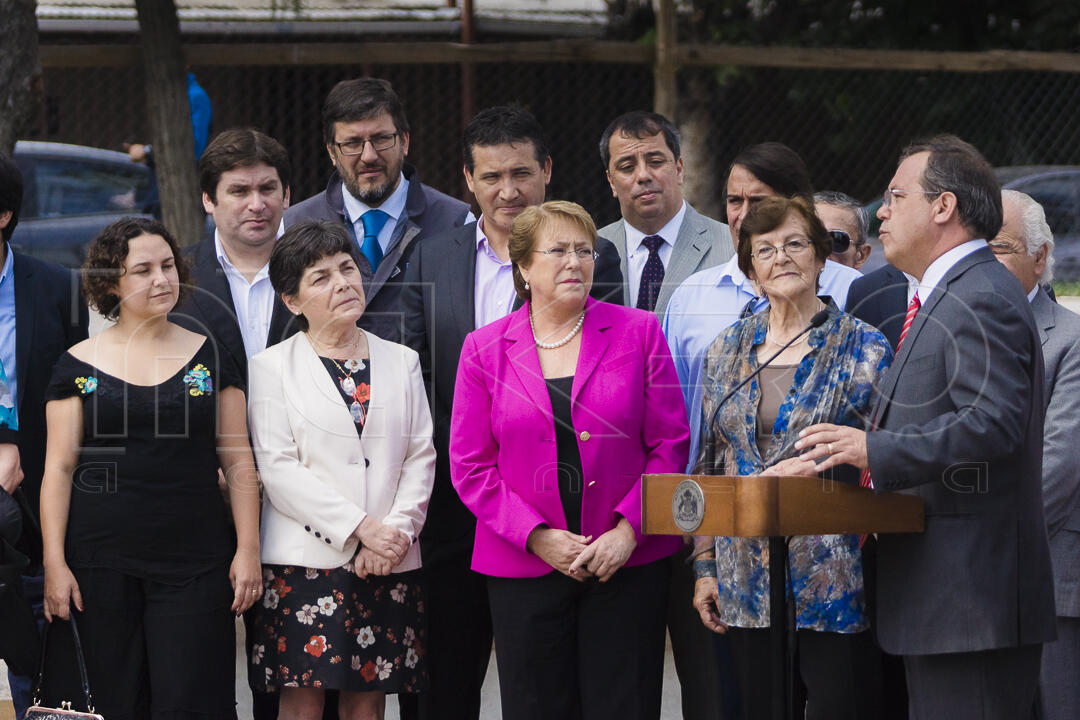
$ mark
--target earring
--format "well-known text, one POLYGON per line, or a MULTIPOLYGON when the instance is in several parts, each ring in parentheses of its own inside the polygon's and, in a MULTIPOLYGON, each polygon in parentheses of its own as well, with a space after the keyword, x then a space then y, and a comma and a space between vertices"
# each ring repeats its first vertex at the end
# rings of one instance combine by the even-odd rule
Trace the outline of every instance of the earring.
POLYGON ((528 282, 526 280, 524 284, 524 289, 529 290, 530 288, 530 286, 528 282))

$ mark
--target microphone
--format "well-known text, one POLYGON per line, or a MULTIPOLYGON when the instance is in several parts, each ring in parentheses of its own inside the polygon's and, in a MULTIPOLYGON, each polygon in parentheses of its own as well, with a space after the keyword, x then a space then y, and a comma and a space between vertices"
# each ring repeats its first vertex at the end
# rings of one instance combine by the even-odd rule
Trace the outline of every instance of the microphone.
MULTIPOLYGON (((757 369, 739 383, 723 397, 716 407, 705 426, 711 439, 713 425, 720 410, 735 394, 773 362, 776 358, 803 336, 814 329, 821 327, 828 319, 830 315, 828 309, 823 309, 813 315, 807 327, 787 342, 781 348, 759 365, 757 369)), ((713 443, 709 442, 707 446, 700 449, 701 453, 697 465, 699 469, 703 464, 706 471, 712 472, 716 461, 713 455, 713 443)))

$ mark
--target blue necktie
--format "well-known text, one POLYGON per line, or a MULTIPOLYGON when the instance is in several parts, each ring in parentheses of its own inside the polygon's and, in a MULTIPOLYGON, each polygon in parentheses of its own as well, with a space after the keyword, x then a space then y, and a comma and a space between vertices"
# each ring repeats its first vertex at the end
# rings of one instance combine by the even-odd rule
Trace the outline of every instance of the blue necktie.
POLYGON ((382 249, 378 241, 378 236, 390 217, 387 213, 376 209, 371 209, 364 213, 361 218, 364 228, 364 233, 361 251, 368 260, 374 274, 383 257, 382 249))

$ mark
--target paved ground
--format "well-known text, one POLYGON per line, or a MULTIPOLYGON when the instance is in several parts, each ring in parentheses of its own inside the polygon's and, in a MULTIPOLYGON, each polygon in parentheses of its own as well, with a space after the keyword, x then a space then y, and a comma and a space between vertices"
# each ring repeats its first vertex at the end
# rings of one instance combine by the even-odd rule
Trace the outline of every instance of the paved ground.
MULTIPOLYGON (((675 674, 670 648, 666 653, 663 705, 661 720, 676 720, 681 717, 678 680, 675 674)), ((237 649, 237 691, 239 720, 251 720, 250 693, 247 688, 243 665, 244 660, 243 645, 243 624, 238 622, 237 627, 238 636, 237 649)), ((494 655, 483 690, 483 720, 501 720, 502 716, 499 701, 499 687, 494 655)), ((0 661, 0 720, 13 720, 14 716, 10 700, 6 666, 0 661)), ((396 720, 398 713, 396 698, 390 695, 387 704, 386 718, 396 720)))

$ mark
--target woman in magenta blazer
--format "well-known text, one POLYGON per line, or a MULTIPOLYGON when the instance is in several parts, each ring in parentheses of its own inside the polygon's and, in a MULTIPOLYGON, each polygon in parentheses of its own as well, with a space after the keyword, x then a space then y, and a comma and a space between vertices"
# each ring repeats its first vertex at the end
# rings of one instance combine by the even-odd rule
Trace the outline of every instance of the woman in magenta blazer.
POLYGON ((468 335, 464 345, 456 383, 450 442, 451 478, 463 501, 478 518, 472 569, 487 575, 504 715, 514 719, 586 718, 659 718, 668 570, 663 560, 680 548, 678 537, 641 535, 641 474, 681 471, 688 451, 689 434, 678 381, 660 326, 651 313, 590 300, 597 232, 590 216, 577 204, 555 201, 524 210, 515 221, 508 246, 518 294, 527 301, 521 309, 468 335))

